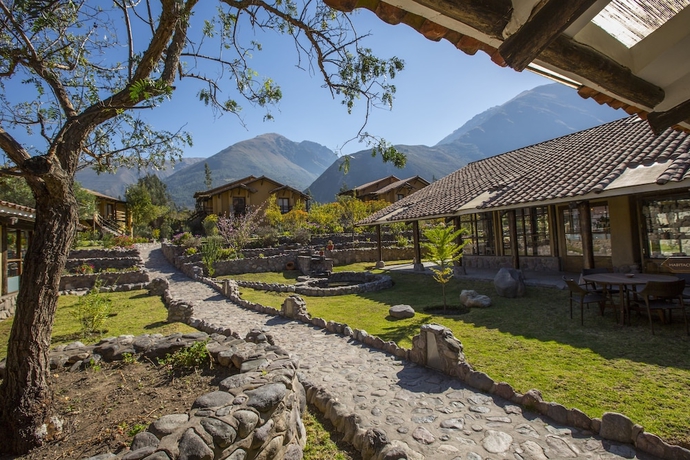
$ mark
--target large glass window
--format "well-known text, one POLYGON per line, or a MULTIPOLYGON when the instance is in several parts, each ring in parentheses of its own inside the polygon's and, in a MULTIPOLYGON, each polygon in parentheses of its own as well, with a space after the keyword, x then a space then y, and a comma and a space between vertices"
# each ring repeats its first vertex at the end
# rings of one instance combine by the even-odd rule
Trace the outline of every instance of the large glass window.
MULTIPOLYGON (((611 256, 611 241, 609 213, 607 204, 597 204, 590 207, 591 219, 591 228, 593 244, 593 252, 595 256, 611 256)), ((583 250, 581 238, 580 227, 581 219, 577 208, 567 208, 563 210, 563 222, 567 256, 579 256, 583 255, 583 250)))
POLYGON ((653 200, 644 200, 642 208, 646 229, 647 255, 652 258, 656 258, 672 256, 685 256, 690 254, 690 198, 684 197, 672 197, 667 199, 653 200))
POLYGON ((465 229, 466 233, 465 239, 471 240, 464 248, 463 253, 470 255, 495 255, 494 231, 491 217, 491 213, 480 213, 461 216, 461 228, 465 229))
MULTIPOLYGON (((548 209, 545 205, 539 207, 523 208, 515 210, 516 218, 516 226, 518 255, 523 256, 547 256, 551 255, 551 248, 549 234, 549 228, 548 209)), ((502 216, 502 222, 504 249, 504 255, 511 255, 509 213, 505 212, 502 216)))

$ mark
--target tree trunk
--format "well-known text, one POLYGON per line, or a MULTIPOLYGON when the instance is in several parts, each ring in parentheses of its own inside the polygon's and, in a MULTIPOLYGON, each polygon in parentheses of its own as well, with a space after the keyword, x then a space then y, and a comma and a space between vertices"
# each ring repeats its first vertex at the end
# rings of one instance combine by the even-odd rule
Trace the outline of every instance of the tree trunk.
POLYGON ((0 451, 22 454, 50 439, 51 425, 52 396, 48 383, 49 368, 48 355, 59 290, 59 283, 76 229, 77 217, 77 206, 71 186, 64 178, 64 182, 57 181, 36 196, 36 220, 34 234, 28 247, 18 295, 14 320, 9 341, 6 365, 6 376, 0 386, 0 440, 0 451))

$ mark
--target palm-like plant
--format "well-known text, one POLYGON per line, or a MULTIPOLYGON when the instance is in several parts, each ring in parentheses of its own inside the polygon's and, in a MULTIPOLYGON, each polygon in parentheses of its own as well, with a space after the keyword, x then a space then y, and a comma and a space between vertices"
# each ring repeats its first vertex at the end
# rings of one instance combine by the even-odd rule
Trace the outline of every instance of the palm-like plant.
POLYGON ((462 257, 462 250, 467 242, 458 243, 459 238, 464 232, 464 230, 456 230, 452 227, 448 227, 444 225, 440 225, 424 231, 424 235, 428 241, 421 244, 427 251, 427 259, 437 264, 439 268, 431 268, 434 274, 434 278, 442 287, 444 311, 447 307, 445 287, 448 282, 452 279, 453 271, 451 264, 462 257))

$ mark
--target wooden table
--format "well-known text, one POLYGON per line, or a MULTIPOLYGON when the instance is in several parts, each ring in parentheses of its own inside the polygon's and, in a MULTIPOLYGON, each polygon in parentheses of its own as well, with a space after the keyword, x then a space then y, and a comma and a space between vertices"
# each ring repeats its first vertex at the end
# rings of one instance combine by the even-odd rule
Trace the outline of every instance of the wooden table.
MULTIPOLYGON (((636 286, 643 285, 650 281, 668 282, 679 280, 675 276, 652 274, 636 274, 612 273, 598 273, 594 274, 584 275, 581 278, 586 281, 602 285, 605 293, 608 286, 615 285, 619 287, 619 293, 620 299, 619 303, 621 312, 619 323, 624 324, 627 311, 629 306, 626 297, 626 288, 629 286, 633 288, 636 286)), ((618 310, 612 301, 617 318, 618 316, 618 310)))

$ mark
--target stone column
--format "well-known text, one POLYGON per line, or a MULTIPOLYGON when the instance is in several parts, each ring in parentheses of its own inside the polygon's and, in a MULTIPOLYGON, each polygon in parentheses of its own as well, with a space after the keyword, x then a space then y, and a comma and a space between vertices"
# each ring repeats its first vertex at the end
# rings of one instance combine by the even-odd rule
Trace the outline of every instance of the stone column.
POLYGON ((591 213, 589 201, 582 201, 577 204, 577 208, 579 213, 580 231, 583 254, 583 268, 589 269, 590 268, 595 268, 594 259, 593 240, 591 228, 591 213))
POLYGON ((415 259, 414 260, 414 271, 424 271, 424 266, 422 262, 421 247, 420 243, 419 230, 419 221, 415 220, 413 223, 413 239, 415 259))

